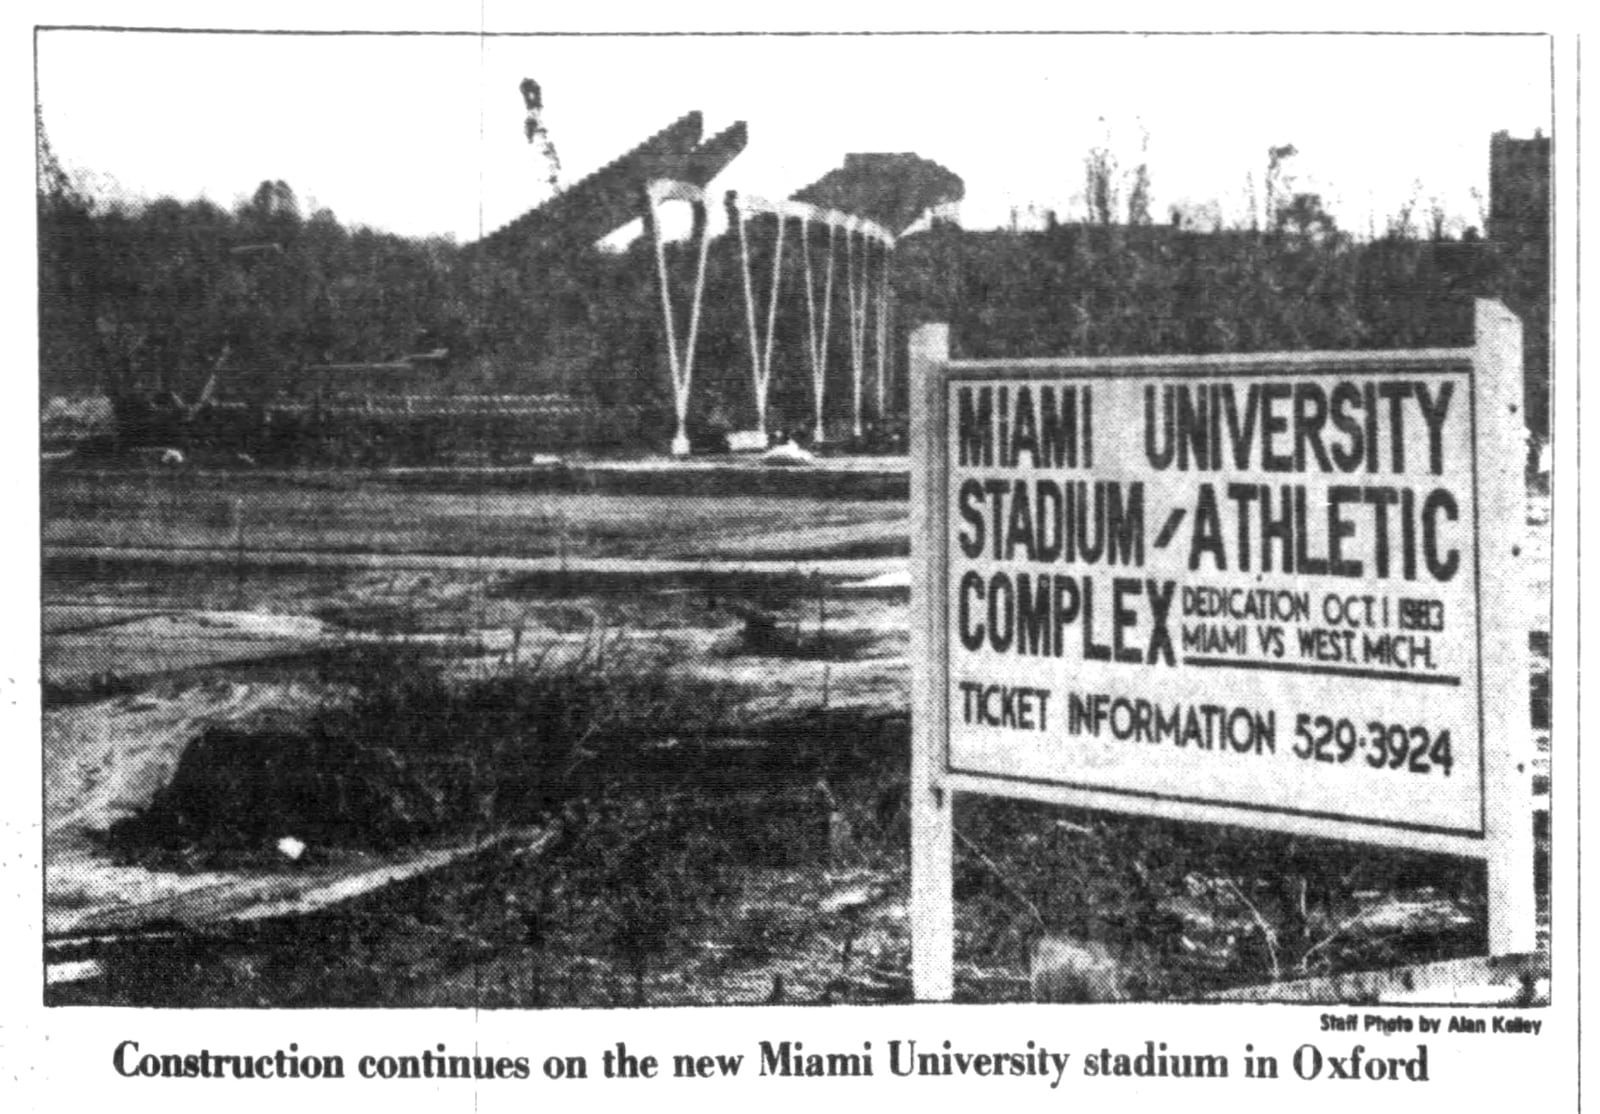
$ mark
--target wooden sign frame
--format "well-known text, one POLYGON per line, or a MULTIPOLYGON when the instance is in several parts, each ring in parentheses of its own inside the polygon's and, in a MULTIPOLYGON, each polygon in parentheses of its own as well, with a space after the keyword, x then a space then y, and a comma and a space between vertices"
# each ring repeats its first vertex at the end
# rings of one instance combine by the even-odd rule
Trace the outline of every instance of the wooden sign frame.
POLYGON ((1487 860, 1489 881, 1489 951, 1493 957, 1531 952, 1535 945, 1531 754, 1528 706, 1529 648, 1521 623, 1485 624, 1485 614, 1521 615, 1526 589, 1521 560, 1527 532, 1521 324, 1499 301, 1479 300, 1475 306, 1475 345, 1457 349, 1084 359, 956 360, 949 355, 949 326, 933 323, 915 329, 910 342, 913 578, 911 795, 913 991, 919 1001, 948 1001, 953 993, 952 794, 964 792, 1410 848, 1487 860), (1473 568, 1477 611, 1477 676, 1461 679, 1476 688, 1481 732, 1481 822, 1475 829, 1411 828, 1346 816, 1257 808, 1249 800, 1200 800, 1133 794, 1079 780, 1003 777, 957 769, 949 758, 949 677, 950 387, 962 377, 1033 382, 1108 377, 1334 374, 1382 368, 1404 373, 1454 374, 1469 385, 1473 435, 1470 486, 1475 503, 1473 568))

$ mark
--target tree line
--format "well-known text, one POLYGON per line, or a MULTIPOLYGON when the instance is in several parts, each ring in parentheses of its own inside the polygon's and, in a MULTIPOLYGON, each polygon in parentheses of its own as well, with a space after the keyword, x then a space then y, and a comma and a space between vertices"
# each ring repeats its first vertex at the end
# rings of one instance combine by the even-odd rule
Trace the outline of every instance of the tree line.
MULTIPOLYGON (((42 142, 38 196, 41 394, 169 395, 189 406, 213 394, 265 404, 311 365, 387 361, 442 348, 449 353, 440 389, 463 394, 562 394, 601 406, 623 403, 660 409, 663 436, 670 413, 670 385, 652 248, 645 236, 622 252, 582 251, 556 257, 399 236, 343 223, 325 209, 306 210, 288 183, 267 180, 229 209, 203 199, 109 203, 80 189, 42 142)), ((1498 244, 1392 222, 1385 235, 1361 241, 1339 229, 1314 194, 1279 192, 1265 226, 1203 229, 1149 220, 1148 177, 1140 166, 1125 191, 1129 221, 1117 222, 1115 164, 1100 151, 1087 162, 1090 219, 1029 232, 965 231, 947 223, 901 240, 894 259, 891 417, 903 412, 905 334, 920 321, 949 321, 958 351, 972 357, 1189 353, 1321 348, 1383 348, 1471 344, 1473 296, 1502 296, 1524 317, 1533 354, 1547 333, 1548 289, 1536 246, 1498 244)), ((724 234, 711 247, 692 410, 701 423, 740 429, 753 414, 737 237, 724 234)), ((804 303, 791 232, 776 336, 772 404, 780 423, 802 424, 811 404, 804 303)), ((841 249, 828 358, 829 421, 847 422, 852 394, 841 249)), ((1548 368, 1529 367, 1529 425, 1544 434, 1548 368)), ((759 298, 763 298, 774 229, 751 228, 759 298)), ((670 252, 683 320, 694 256, 687 244, 670 252)))

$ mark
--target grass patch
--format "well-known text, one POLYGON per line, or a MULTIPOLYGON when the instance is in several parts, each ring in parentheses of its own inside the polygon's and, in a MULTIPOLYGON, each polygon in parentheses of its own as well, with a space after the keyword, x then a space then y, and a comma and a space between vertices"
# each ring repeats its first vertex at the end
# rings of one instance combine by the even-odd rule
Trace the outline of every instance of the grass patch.
POLYGON ((215 865, 219 858, 260 853, 288 834, 317 847, 386 848, 481 827, 535 821, 574 794, 618 776, 647 743, 669 736, 694 741, 726 729, 731 705, 728 687, 669 675, 660 657, 622 648, 614 638, 597 637, 577 653, 557 661, 548 656, 482 677, 457 680, 424 654, 387 646, 349 648, 323 657, 318 678, 331 688, 349 687, 351 700, 317 709, 301 727, 211 728, 187 747, 171 780, 143 812, 112 827, 106 839, 122 855, 145 859, 181 853, 185 862, 215 865))
MULTIPOLYGON (((769 725, 757 740, 781 760, 707 790, 690 753, 625 782, 613 781, 561 802, 551 821, 558 839, 535 858, 506 847, 317 914, 271 922, 219 927, 211 937, 114 941, 99 947, 107 975, 102 982, 51 988, 53 1004, 97 1002, 145 1006, 604 1006, 752 1000, 741 987, 770 991, 776 963, 797 1001, 817 1001, 840 959, 835 924, 817 910, 830 860, 829 798, 816 787, 827 743, 836 743, 859 772, 857 757, 880 749, 897 732, 859 716, 814 717, 769 725), (797 759, 783 743, 807 742, 797 759), (773 875, 788 882, 761 888, 773 875)), ((862 825, 860 856, 898 860, 897 834, 862 825)), ((843 803, 872 799, 877 781, 862 775, 835 785, 843 803)))
MULTIPOLYGON (((602 769, 549 809, 557 839, 536 858, 506 847, 311 917, 227 929, 216 938, 109 944, 104 982, 53 990, 51 1001, 138 1005, 589 1007, 746 1002, 894 1001, 908 998, 909 944, 905 929, 907 818, 905 716, 820 710, 746 726, 736 746, 712 732, 648 746, 602 769)), ((1187 1000, 1228 987, 1477 954, 1484 949, 1482 868, 1464 861, 1226 828, 1170 823, 962 795, 956 800, 957 997, 967 1002, 1027 999, 1029 958, 1040 939, 1065 939, 1114 968, 1118 997, 1187 1000)))
POLYGON ((1060 935, 1100 949, 1124 969, 1130 998, 1193 998, 1219 988, 1481 954, 1486 945, 1483 866, 1466 860, 1290 837, 1267 832, 1072 812, 1020 802, 957 798, 957 901, 971 921, 963 946, 975 963, 988 964, 1005 957, 1025 969, 1028 950, 1042 935, 1060 935))

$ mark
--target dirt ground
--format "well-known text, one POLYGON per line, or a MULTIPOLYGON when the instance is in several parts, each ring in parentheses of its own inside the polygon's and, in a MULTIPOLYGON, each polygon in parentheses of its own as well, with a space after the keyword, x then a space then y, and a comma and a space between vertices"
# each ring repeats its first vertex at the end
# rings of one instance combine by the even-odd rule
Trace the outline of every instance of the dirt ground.
MULTIPOLYGON (((78 477, 46 483, 43 650, 47 933, 82 976, 49 988, 49 1001, 138 1004, 573 1005, 902 1000, 909 997, 903 754, 909 681, 905 505, 897 500, 545 493, 468 496, 347 483, 325 486, 184 476, 95 486, 78 477), (296 723, 350 696, 315 664, 360 646, 415 647, 467 678, 547 655, 578 654, 606 633, 667 657, 676 676, 725 688, 738 725, 720 745, 767 759, 804 736, 866 757, 817 779, 808 769, 681 799, 637 787, 526 832, 480 829, 397 850, 271 847, 229 864, 199 854, 154 860, 108 848, 105 832, 148 807, 196 739, 220 727, 243 733, 296 723), (628 840, 666 848, 644 870, 685 880, 636 900, 668 909, 670 924, 648 923, 649 950, 634 948, 639 916, 595 863, 641 868, 628 840), (383 556, 555 557, 555 567, 386 568, 383 556), (220 548, 235 557, 184 563, 74 551, 89 546, 220 548), (379 555, 365 566, 284 565, 254 555, 277 548, 379 555), (670 572, 608 569, 617 558, 677 560, 670 572), (833 558, 865 559, 850 575, 818 572, 833 558)), ((1029 956, 1041 936, 1066 930, 1128 996, 1185 997, 1247 982, 1404 959, 1452 958, 1481 950, 1481 882, 1469 871, 1341 852, 1338 903, 1264 950, 1259 912, 1279 895, 1222 852, 1105 819, 978 804, 964 822, 957 983, 963 999, 1026 999, 1029 956), (1177 855, 1157 895, 1134 901, 1125 882, 1100 876, 1165 853, 1177 855), (1088 867, 1066 881, 994 850, 1029 845, 1088 867), (1064 889, 1101 911, 1083 924, 1037 895, 1064 889)), ((1548 606, 1530 608, 1535 743, 1548 780, 1548 606)), ((1531 601, 1548 600, 1548 501, 1530 509, 1531 601)))

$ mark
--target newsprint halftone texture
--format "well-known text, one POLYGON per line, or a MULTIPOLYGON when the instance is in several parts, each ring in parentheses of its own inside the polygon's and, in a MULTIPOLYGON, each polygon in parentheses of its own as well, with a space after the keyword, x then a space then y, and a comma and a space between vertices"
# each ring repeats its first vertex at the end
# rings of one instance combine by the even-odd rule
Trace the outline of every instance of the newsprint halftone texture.
MULTIPOLYGON (((947 796, 955 1000, 1437 1000, 1476 980, 1513 1005, 1548 1000, 1550 693, 1549 257, 1551 136, 1480 129, 1488 189, 1464 217, 1437 200, 1462 184, 1429 182, 1363 227, 1344 227, 1287 135, 1264 135, 1253 160, 1224 168, 1250 191, 1207 205, 1167 195, 1142 143, 1112 136, 1062 154, 1060 207, 1017 206, 999 228, 963 224, 962 201, 987 170, 945 150, 849 149, 762 197, 727 186, 741 161, 784 145, 761 118, 718 120, 662 87, 630 144, 590 158, 561 84, 531 65, 491 92, 511 121, 481 141, 523 159, 525 210, 473 238, 405 236, 334 213, 278 174, 187 196, 147 196, 64 145, 71 129, 40 94, 38 167, 46 1003, 142 1006, 587 1007, 912 1001, 913 815, 929 788, 912 775, 913 681, 933 675, 913 636, 920 607, 948 608, 951 644, 991 669, 932 691, 956 725, 950 769, 1005 774, 1012 734, 1062 778, 1104 755, 1138 753, 1132 786, 1226 763, 1255 777, 1386 777, 1421 796, 1393 823, 1450 828, 1457 817, 1428 793, 1468 785, 1486 741, 1429 725, 1451 698, 1458 599, 1526 669, 1464 681, 1512 710, 1537 937, 1515 964, 1488 966, 1491 885, 1482 857, 962 791, 947 796), (1337 360, 1293 390, 1191 364, 1148 387, 1038 388, 951 389, 952 484, 947 536, 916 537, 912 331, 943 323, 954 362, 1472 349, 1478 300, 1495 299, 1521 324, 1521 431, 1511 452, 1476 467, 1439 447, 1469 422, 1470 379, 1341 376, 1337 360), (1315 709, 1303 728, 1269 699, 1284 674, 1236 667, 1274 652, 1354 683, 1424 677, 1379 717, 1358 698, 1315 709), (1510 594, 1478 601, 1471 521, 1517 552, 1510 594), (1177 512, 1117 462, 1135 459, 1209 487, 1177 512), (1513 477, 1517 513, 1498 525, 1468 498, 1490 474, 1513 477), (955 555, 947 592, 931 600, 913 571, 926 545, 955 555), (1219 704, 1189 691, 1195 665, 1227 693, 1219 704)), ((242 128, 275 94, 237 84, 242 128)), ((428 150, 395 151, 396 188, 428 150)))

